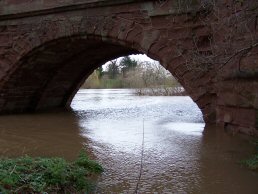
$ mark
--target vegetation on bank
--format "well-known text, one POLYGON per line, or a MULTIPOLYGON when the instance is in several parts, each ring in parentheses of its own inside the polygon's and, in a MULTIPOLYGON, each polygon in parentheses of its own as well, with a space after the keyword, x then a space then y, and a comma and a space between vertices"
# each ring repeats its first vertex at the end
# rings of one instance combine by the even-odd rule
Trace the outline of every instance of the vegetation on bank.
POLYGON ((254 155, 248 159, 242 161, 242 165, 243 164, 249 168, 250 169, 258 172, 258 140, 256 140, 255 142, 254 140, 255 148, 256 150, 254 155))
POLYGON ((27 156, 22 157, 14 159, 4 158, 0 159, 0 193, 77 193, 79 192, 88 193, 93 190, 94 186, 92 179, 92 177, 102 172, 103 168, 98 163, 94 161, 89 159, 87 155, 82 151, 74 162, 69 162, 61 158, 34 158, 27 156))
POLYGON ((184 95, 184 91, 180 85, 174 77, 157 62, 149 62, 147 61, 141 62, 131 59, 128 55, 120 60, 114 60, 109 62, 105 70, 101 67, 96 70, 86 81, 81 88, 94 89, 121 88, 131 88, 135 89, 135 93, 138 95, 184 95))

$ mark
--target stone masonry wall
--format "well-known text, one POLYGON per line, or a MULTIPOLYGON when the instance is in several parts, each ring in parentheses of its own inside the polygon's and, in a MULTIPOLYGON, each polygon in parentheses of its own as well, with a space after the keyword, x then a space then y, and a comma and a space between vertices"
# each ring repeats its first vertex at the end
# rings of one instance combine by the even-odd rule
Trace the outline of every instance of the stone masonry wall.
POLYGON ((69 106, 71 100, 84 80, 98 67, 107 61, 123 55, 135 53, 145 53, 150 57, 157 60, 176 77, 200 108, 207 123, 216 123, 233 132, 242 132, 254 135, 257 134, 257 59, 258 34, 257 29, 258 6, 256 0, 238 1, 213 1, 179 0, 135 1, 131 0, 119 1, 86 1, 80 0, 75 3, 71 0, 57 1, 28 1, 5 0, 0 2, 0 113, 24 112, 57 107, 69 106))

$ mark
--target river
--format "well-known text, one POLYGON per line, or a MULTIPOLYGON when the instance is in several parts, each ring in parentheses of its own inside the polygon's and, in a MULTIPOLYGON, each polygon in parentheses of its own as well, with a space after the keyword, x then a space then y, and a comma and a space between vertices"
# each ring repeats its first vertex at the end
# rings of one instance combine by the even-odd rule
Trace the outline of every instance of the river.
POLYGON ((188 97, 167 97, 137 96, 133 95, 132 90, 118 89, 116 90, 80 90, 74 98, 71 111, 62 111, 58 110, 50 112, 31 114, 0 116, 0 156, 14 157, 23 155, 40 156, 60 156, 70 160, 74 159, 81 149, 85 148, 91 157, 99 161, 105 169, 98 181, 96 193, 134 193, 138 182, 138 193, 158 193, 229 194, 258 194, 258 174, 251 171, 240 165, 239 161, 248 157, 254 149, 249 143, 250 137, 238 135, 234 137, 225 133, 220 129, 214 126, 205 126, 202 119, 202 114, 194 102, 188 97), (141 171, 140 181, 137 180, 141 171))

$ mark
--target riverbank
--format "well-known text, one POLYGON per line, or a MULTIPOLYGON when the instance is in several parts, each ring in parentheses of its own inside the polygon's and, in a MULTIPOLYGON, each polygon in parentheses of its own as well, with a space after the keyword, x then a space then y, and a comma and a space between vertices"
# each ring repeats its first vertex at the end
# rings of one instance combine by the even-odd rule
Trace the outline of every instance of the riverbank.
POLYGON ((135 94, 135 95, 142 96, 187 96, 187 94, 183 87, 155 87, 153 88, 139 88, 133 89, 135 94))
POLYGON ((252 143, 255 145, 255 153, 250 158, 243 161, 241 162, 250 169, 254 171, 258 172, 258 140, 256 140, 252 143))
POLYGON ((27 156, 16 158, 15 159, 5 158, 0 159, 0 193, 69 193, 79 193, 77 192, 88 193, 94 189, 94 183, 91 178, 100 173, 104 170, 99 163, 89 159, 87 155, 82 151, 78 157, 74 162, 69 162, 62 158, 34 158, 27 156))

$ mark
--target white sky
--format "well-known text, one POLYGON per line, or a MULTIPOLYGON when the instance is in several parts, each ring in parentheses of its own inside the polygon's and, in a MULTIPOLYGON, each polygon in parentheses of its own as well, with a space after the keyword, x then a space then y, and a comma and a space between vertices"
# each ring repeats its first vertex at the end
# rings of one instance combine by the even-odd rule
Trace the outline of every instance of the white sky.
POLYGON ((139 54, 137 55, 130 55, 130 57, 136 60, 141 61, 148 61, 153 62, 155 61, 147 56, 148 55, 143 54, 139 54))
MULTIPOLYGON (((138 54, 136 55, 128 55, 132 58, 130 59, 134 59, 141 62, 142 61, 156 62, 158 62, 148 57, 147 55, 143 54, 138 54)), ((105 70, 107 66, 107 65, 109 62, 108 62, 104 64, 103 67, 105 70)), ((118 60, 121 60, 122 58, 123 57, 119 57, 118 60)))

